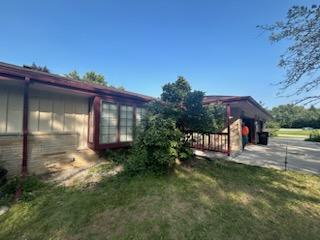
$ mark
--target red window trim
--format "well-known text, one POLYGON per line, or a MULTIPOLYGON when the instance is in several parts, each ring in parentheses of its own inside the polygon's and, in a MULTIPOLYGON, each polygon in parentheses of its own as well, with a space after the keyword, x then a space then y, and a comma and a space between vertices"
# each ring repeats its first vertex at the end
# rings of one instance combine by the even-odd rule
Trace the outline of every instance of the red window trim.
MULTIPOLYGON (((120 106, 122 105, 129 106, 133 107, 133 126, 135 126, 136 120, 136 108, 139 107, 143 107, 145 104, 141 102, 133 101, 126 99, 115 99, 111 97, 106 96, 100 97, 102 96, 95 96, 93 100, 93 112, 94 116, 93 133, 93 143, 88 142, 88 147, 94 150, 99 150, 115 148, 127 147, 132 145, 132 141, 125 142, 121 142, 120 139, 120 106), (114 143, 100 144, 100 125, 101 105, 102 101, 112 104, 116 104, 118 109, 117 130, 116 142, 114 143)), ((89 140, 89 135, 88 138, 89 140)))

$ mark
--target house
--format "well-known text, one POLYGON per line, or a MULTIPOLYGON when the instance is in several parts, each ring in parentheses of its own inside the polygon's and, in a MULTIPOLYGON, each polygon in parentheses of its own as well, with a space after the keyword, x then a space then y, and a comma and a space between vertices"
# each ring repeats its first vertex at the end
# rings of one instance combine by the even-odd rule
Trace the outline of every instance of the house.
POLYGON ((59 75, 45 73, 27 68, 4 63, 0 63, 0 163, 13 175, 26 172, 39 174, 44 172, 57 161, 64 159, 70 159, 75 158, 76 154, 85 153, 87 149, 98 150, 128 146, 132 143, 133 126, 139 123, 144 112, 143 105, 153 98, 147 96, 117 89, 73 80, 59 75))
MULTIPOLYGON (((78 81, 61 76, 38 71, 5 63, 0 63, 0 164, 9 170, 10 175, 30 173, 40 174, 44 173, 61 161, 79 159, 83 154, 87 159, 90 154, 100 150, 130 146, 133 138, 133 127, 139 124, 144 113, 144 105, 153 99, 151 97, 117 89, 78 81)), ((271 115, 251 97, 206 96, 203 103, 207 105, 220 103, 227 106, 227 116, 226 129, 220 133, 215 133, 192 135, 196 141, 192 145, 204 149, 222 152, 230 154, 241 150, 241 123, 245 122, 251 131, 249 140, 253 143, 257 143, 257 133, 262 131, 265 122, 271 115)))
POLYGON ((241 134, 242 122, 248 127, 250 131, 249 136, 249 143, 256 144, 258 143, 258 134, 264 131, 266 121, 272 118, 269 112, 266 110, 250 96, 221 96, 211 95, 209 96, 205 96, 203 102, 204 105, 219 104, 224 104, 227 108, 227 118, 226 129, 222 132, 228 132, 230 141, 226 151, 227 151, 229 155, 237 153, 242 150, 242 139, 241 134))

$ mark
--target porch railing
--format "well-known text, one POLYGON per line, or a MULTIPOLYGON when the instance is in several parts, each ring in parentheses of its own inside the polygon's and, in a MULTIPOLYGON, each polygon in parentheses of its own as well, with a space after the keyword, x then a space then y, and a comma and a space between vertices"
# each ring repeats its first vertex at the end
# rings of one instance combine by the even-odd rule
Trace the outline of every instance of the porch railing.
POLYGON ((202 133, 188 132, 190 133, 186 133, 186 140, 190 143, 191 147, 197 149, 202 150, 206 150, 224 153, 229 155, 230 153, 230 149, 229 134, 227 133, 202 133))

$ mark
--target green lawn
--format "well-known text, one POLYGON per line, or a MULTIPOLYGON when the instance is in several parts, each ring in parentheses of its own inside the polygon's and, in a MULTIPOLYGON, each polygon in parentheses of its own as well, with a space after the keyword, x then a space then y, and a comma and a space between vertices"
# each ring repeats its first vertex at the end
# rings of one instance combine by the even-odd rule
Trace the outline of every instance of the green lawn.
MULTIPOLYGON (((0 239, 42 239, 165 239, 315 239, 319 239, 320 233, 320 177, 296 172, 286 172, 220 161, 210 162, 203 159, 199 159, 186 166, 179 166, 170 176, 160 176, 150 175, 131 177, 122 175, 104 179, 96 185, 87 185, 83 183, 75 187, 40 186, 38 190, 29 196, 27 200, 13 204, 9 212, 0 217, 0 239)), ((104 168, 93 173, 103 172, 104 168)))
POLYGON ((283 137, 300 138, 308 138, 310 134, 313 130, 294 129, 289 129, 291 128, 285 129, 287 128, 281 128, 277 133, 278 137, 283 137))

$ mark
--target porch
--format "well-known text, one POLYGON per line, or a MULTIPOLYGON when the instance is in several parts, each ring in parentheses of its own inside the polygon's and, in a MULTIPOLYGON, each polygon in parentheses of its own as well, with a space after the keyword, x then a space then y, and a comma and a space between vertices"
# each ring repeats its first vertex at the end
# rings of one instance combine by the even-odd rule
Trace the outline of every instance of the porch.
POLYGON ((212 133, 187 133, 186 136, 192 148, 203 151, 209 151, 222 153, 229 156, 239 154, 242 150, 242 138, 241 134, 242 124, 243 122, 249 129, 249 143, 256 144, 258 143, 258 134, 264 130, 265 122, 272 117, 266 110, 251 97, 216 96, 206 96, 203 103, 206 105, 222 104, 226 106, 226 117, 225 128, 220 131, 222 132, 212 133))

